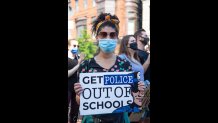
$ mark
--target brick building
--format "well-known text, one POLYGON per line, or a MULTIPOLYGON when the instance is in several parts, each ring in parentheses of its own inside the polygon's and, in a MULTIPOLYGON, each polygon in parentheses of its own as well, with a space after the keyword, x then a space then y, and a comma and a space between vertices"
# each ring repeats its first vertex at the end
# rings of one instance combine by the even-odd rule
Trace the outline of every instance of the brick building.
MULTIPOLYGON (((120 21, 120 29, 119 38, 121 38, 125 35, 130 34, 134 34, 134 32, 140 28, 146 28, 146 32, 147 31, 148 24, 150 24, 149 19, 150 15, 147 15, 148 11, 148 8, 146 8, 146 11, 142 10, 146 7, 143 6, 148 6, 148 0, 68 0, 68 9, 68 36, 71 38, 75 38, 79 36, 80 36, 81 30, 86 29, 87 29, 88 33, 91 34, 91 22, 102 12, 109 13, 117 15, 120 21), (141 13, 146 12, 145 16, 141 13), (142 20, 144 19, 145 21, 142 20)), ((149 8, 150 6, 150 0, 149 2, 149 8)), ((93 38, 94 40, 94 35, 93 38)))

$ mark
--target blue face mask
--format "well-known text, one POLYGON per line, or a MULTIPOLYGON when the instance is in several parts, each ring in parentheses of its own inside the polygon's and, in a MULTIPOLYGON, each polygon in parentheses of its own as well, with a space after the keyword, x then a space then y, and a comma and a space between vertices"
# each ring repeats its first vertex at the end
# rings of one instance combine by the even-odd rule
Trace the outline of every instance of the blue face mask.
POLYGON ((76 47, 71 50, 71 51, 73 54, 77 54, 78 52, 78 48, 76 47))
POLYGON ((117 41, 117 39, 99 39, 99 46, 101 50, 105 53, 110 53, 114 52, 114 51, 116 47, 117 41))

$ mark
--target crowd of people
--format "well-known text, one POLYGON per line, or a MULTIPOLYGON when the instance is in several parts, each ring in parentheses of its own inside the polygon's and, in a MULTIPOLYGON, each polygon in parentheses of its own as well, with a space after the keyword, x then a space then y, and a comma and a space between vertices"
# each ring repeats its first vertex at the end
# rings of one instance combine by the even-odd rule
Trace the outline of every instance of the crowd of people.
POLYGON ((98 49, 96 53, 93 58, 84 61, 85 55, 78 52, 79 46, 77 41, 72 39, 68 40, 68 96, 69 114, 69 118, 68 123, 77 123, 77 121, 79 114, 80 95, 83 90, 79 82, 79 74, 82 73, 108 72, 116 72, 114 71, 122 72, 126 72, 131 71, 140 73, 140 78, 138 84, 138 91, 144 93, 143 96, 142 106, 140 106, 140 111, 131 113, 127 112, 119 112, 108 114, 92 115, 88 115, 82 116, 82 123, 135 123, 133 122, 142 123, 150 123, 150 113, 149 109, 150 105, 150 88, 150 44, 149 37, 144 29, 137 30, 134 35, 127 35, 122 38, 121 41, 118 55, 114 52, 117 45, 119 32, 119 19, 116 15, 112 15, 109 13, 101 13, 93 23, 92 26, 92 32, 95 36, 98 45, 98 49), (122 61, 122 64, 118 64, 122 61))

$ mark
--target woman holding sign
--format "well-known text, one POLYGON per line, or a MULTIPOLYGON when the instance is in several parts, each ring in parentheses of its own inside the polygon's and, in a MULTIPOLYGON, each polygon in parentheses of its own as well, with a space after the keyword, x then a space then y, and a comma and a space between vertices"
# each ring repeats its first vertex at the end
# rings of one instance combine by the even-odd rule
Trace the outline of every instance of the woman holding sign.
MULTIPOLYGON (((126 37, 125 35, 121 41, 120 49, 119 51, 119 55, 121 58, 126 60, 129 61, 132 66, 132 70, 135 72, 140 72, 139 82, 140 81, 144 81, 144 70, 143 65, 139 62, 140 60, 137 53, 138 48, 137 47, 136 38, 135 40, 134 35, 126 35, 126 37)), ((139 122, 140 118, 140 117, 144 117, 143 115, 145 111, 143 107, 143 109, 140 113, 134 113, 138 115, 132 115, 131 117, 133 116, 138 117, 133 119, 138 119, 139 122)), ((144 106, 145 99, 146 100, 148 100, 146 96, 143 100, 143 106, 144 106)), ((148 90, 148 88, 145 89, 148 90)), ((145 84, 146 86, 146 83, 145 84)), ((131 120, 132 122, 132 119, 131 120)))
POLYGON ((126 60, 129 61, 132 66, 132 70, 135 72, 140 72, 140 81, 144 81, 144 71, 143 67, 139 61, 139 58, 136 51, 137 51, 137 45, 136 40, 133 35, 126 35, 126 37, 125 35, 121 41, 119 53, 119 57, 121 57, 121 58, 126 60))
MULTIPOLYGON (((79 73, 86 73, 105 72, 127 72, 132 71, 132 68, 129 62, 125 60, 123 60, 119 57, 114 54, 114 51, 117 43, 119 31, 119 20, 116 15, 113 16, 108 13, 103 13, 98 16, 98 17, 93 23, 92 29, 92 33, 96 35, 96 39, 98 43, 99 48, 97 53, 94 58, 84 61, 81 65, 79 69, 79 73)), ((127 113, 120 113, 103 114, 99 115, 87 115, 83 116, 83 118, 82 122, 85 123, 129 123, 129 121, 127 113)), ((80 83, 75 83, 74 85, 74 89, 78 97, 83 91, 83 90, 80 83)), ((138 87, 140 91, 144 91, 144 83, 139 81, 138 86, 138 87)))
POLYGON ((70 39, 69 41, 68 39, 68 106, 70 107, 69 112, 69 122, 71 123, 75 123, 77 122, 77 118, 79 109, 79 107, 76 101, 75 95, 76 95, 72 88, 73 84, 77 82, 77 75, 76 71, 78 70, 80 64, 84 59, 84 54, 81 54, 79 59, 76 59, 76 57, 75 53, 77 52, 78 42, 75 40, 70 39))

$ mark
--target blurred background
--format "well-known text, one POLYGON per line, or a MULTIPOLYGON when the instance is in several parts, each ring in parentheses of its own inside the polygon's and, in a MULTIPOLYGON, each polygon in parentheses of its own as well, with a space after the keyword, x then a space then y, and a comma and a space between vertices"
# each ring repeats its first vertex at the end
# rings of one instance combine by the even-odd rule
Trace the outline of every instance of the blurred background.
MULTIPOLYGON (((120 21, 120 25, 119 23, 120 28, 119 39, 122 39, 123 36, 131 34, 134 34, 137 30, 142 28, 146 30, 147 33, 150 37, 150 0, 68 0, 68 39, 74 39, 78 40, 79 37, 81 42, 85 35, 86 39, 83 40, 94 42, 92 43, 96 45, 96 39, 95 41, 94 35, 91 34, 91 24, 100 13, 109 13, 117 15, 120 21)), ((116 49, 120 48, 119 47, 119 42, 118 40, 118 44, 116 49)), ((117 50, 115 50, 116 54, 117 50)))

